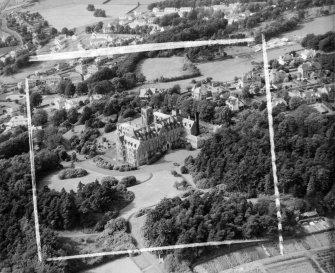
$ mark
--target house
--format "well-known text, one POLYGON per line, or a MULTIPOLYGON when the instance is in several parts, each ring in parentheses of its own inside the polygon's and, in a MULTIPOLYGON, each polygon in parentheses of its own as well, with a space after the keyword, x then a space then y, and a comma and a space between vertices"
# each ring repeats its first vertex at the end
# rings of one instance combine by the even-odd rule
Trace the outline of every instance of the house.
POLYGON ((133 29, 137 27, 138 25, 139 27, 147 25, 147 22, 143 19, 137 19, 139 20, 134 20, 134 21, 128 24, 131 29, 133 29))
POLYGON ((167 14, 178 13, 178 9, 173 7, 166 7, 168 8, 164 8, 164 14, 167 14))
POLYGON ((103 97, 103 95, 99 94, 94 94, 92 95, 91 95, 89 99, 91 103, 96 100, 101 100, 103 97))
POLYGON ((27 117, 26 117, 22 115, 18 115, 20 116, 15 116, 10 119, 10 120, 6 125, 11 128, 14 128, 20 126, 27 126, 27 117))
POLYGON ((308 90, 304 92, 303 97, 307 104, 312 104, 316 103, 317 99, 319 98, 319 94, 318 94, 312 90, 308 90))
POLYGON ((153 112, 152 107, 142 108, 141 114, 142 116, 142 122, 139 124, 132 124, 131 122, 118 124, 117 127, 117 135, 116 142, 117 158, 119 161, 126 162, 131 165, 138 166, 149 163, 157 157, 157 155, 172 149, 182 147, 187 141, 187 137, 190 135, 197 137, 199 133, 199 120, 193 121, 187 119, 183 119, 179 116, 168 115, 158 112, 153 112))
POLYGON ((157 88, 142 88, 138 91, 140 91, 139 96, 142 99, 147 99, 151 98, 151 96, 157 92, 157 88))
POLYGON ((239 111, 240 107, 242 107, 244 104, 236 97, 231 95, 226 101, 226 105, 230 108, 231 111, 239 111))
POLYGON ((153 14, 154 13, 156 13, 161 12, 159 8, 155 7, 152 9, 153 14))
POLYGON ((179 16, 182 17, 186 14, 192 11, 194 9, 191 7, 180 7, 178 11, 179 16))
POLYGON ((41 79, 45 80, 45 82, 48 86, 53 87, 57 86, 59 84, 62 79, 62 77, 60 75, 56 74, 54 75, 50 75, 43 78, 41 79))
POLYGON ((283 105, 287 106, 287 102, 282 98, 274 98, 272 101, 272 106, 273 108, 280 104, 285 104, 283 105))
POLYGON ((276 69, 271 69, 271 70, 269 74, 270 82, 273 83, 282 83, 286 77, 286 72, 282 70, 279 70, 279 71, 276 69))
POLYGON ((284 65, 287 64, 293 60, 293 55, 288 53, 287 54, 279 56, 278 61, 278 62, 280 65, 284 65))
POLYGON ((191 91, 192 93, 192 98, 196 100, 202 100, 207 98, 208 91, 206 86, 204 85, 198 86, 194 85, 191 91))
POLYGON ((76 106, 75 105, 75 104, 73 100, 66 99, 62 97, 58 97, 54 100, 55 108, 58 110, 64 109, 68 110, 76 106))
POLYGON ((300 77, 298 78, 302 79, 306 79, 310 77, 309 76, 312 70, 312 64, 310 62, 306 62, 302 64, 298 67, 298 72, 300 77))
POLYGON ((306 60, 314 58, 316 54, 316 51, 312 49, 306 49, 300 53, 300 57, 304 60, 306 60))

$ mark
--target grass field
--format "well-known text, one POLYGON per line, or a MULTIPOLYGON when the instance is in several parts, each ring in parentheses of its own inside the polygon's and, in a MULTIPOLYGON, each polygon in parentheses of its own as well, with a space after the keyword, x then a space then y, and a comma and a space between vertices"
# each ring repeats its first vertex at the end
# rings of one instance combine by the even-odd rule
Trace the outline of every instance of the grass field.
POLYGON ((166 78, 170 78, 185 75, 191 74, 191 71, 183 71, 183 66, 185 62, 185 58, 183 57, 174 56, 167 58, 152 58, 146 59, 141 63, 139 67, 141 71, 146 78, 147 81, 152 81, 161 77, 162 76, 166 78))
MULTIPOLYGON (((113 20, 135 8, 139 1, 135 0, 112 0, 105 4, 103 4, 104 0, 74 0, 70 1, 66 0, 59 0, 55 1, 51 0, 41 0, 36 4, 28 9, 32 11, 38 12, 53 26, 59 30, 66 26, 68 29, 92 24, 101 21, 108 21, 113 20), (86 8, 88 4, 94 4, 96 9, 102 9, 106 11, 106 18, 98 17, 94 17, 92 12, 87 11, 86 8)), ((147 10, 147 5, 155 0, 144 0, 139 2, 141 4, 140 8, 142 11, 147 10)))

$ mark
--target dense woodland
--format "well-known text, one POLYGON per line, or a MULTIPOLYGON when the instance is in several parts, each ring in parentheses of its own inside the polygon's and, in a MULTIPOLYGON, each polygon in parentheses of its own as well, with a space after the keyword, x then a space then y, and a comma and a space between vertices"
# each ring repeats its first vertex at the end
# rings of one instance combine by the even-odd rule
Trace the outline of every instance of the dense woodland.
MULTIPOLYGON (((291 113, 277 112, 274 121, 275 140, 277 160, 277 164, 280 192, 308 200, 312 206, 316 206, 320 214, 330 214, 334 212, 335 188, 335 125, 333 116, 323 116, 309 106, 303 105, 291 113)), ((273 194, 273 183, 271 169, 269 135, 268 130, 267 111, 247 110, 241 113, 239 122, 226 127, 205 144, 197 158, 185 158, 185 163, 193 175, 198 186, 204 188, 210 188, 223 183, 228 191, 246 192, 251 197, 255 197, 259 194, 273 194)))
MULTIPOLYGON (((248 202, 246 198, 239 195, 232 195, 228 199, 222 191, 216 190, 206 193, 196 192, 183 200, 178 197, 171 199, 164 199, 154 208, 149 211, 146 218, 144 229, 144 236, 150 246, 163 246, 226 240, 260 238, 277 236, 278 232, 277 227, 277 220, 275 202, 261 199, 255 204, 248 202)), ((205 248, 186 248, 173 251, 174 257, 180 265, 182 261, 190 263, 194 262, 196 258, 208 250, 205 248)), ((292 234, 297 231, 295 217, 292 211, 283 208, 282 216, 284 231, 285 234, 292 234)), ((169 251, 162 254, 172 253, 169 251)), ((168 264, 173 264, 170 260, 168 264)))

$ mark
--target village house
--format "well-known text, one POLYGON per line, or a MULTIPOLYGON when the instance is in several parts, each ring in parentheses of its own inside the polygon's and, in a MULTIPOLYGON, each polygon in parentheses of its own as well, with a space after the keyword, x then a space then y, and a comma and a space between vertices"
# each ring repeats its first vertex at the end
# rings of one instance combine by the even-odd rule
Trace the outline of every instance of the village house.
POLYGON ((55 108, 58 110, 64 109, 68 110, 76 106, 73 100, 62 98, 64 97, 58 97, 54 99, 55 108))
POLYGON ((208 92, 207 87, 204 85, 198 86, 194 85, 191 91, 192 93, 192 98, 195 100, 202 100, 207 98, 208 92))
POLYGON ((178 11, 179 16, 182 17, 186 14, 192 11, 194 9, 191 7, 180 7, 178 11))
POLYGON ((242 106, 244 106, 244 104, 236 97, 231 95, 226 101, 226 105, 228 106, 230 110, 236 112, 234 111, 239 111, 242 106))
POLYGON ((284 55, 279 56, 278 61, 279 64, 281 65, 285 65, 292 61, 293 59, 293 55, 288 53, 287 53, 284 55))
POLYGON ((303 93, 303 97, 307 104, 313 104, 317 102, 317 99, 321 96, 312 90, 307 90, 303 93))
POLYGON ((178 13, 178 9, 173 7, 168 7, 164 9, 164 14, 167 14, 178 13))
POLYGON ((316 53, 316 51, 312 49, 307 49, 303 50, 300 54, 300 57, 304 60, 313 59, 315 57, 316 53))
POLYGON ((279 104, 283 104, 283 105, 287 106, 287 102, 282 98, 280 98, 274 97, 272 101, 272 106, 273 108, 279 105, 279 104))
POLYGON ((157 88, 153 87, 151 88, 140 88, 139 93, 139 98, 143 99, 147 99, 151 98, 151 96, 157 92, 158 92, 157 88))

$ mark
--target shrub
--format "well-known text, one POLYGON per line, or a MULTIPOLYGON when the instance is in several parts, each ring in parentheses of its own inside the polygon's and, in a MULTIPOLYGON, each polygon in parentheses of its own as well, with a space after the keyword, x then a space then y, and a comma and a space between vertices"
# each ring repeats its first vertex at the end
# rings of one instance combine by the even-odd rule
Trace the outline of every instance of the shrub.
POLYGON ((187 174, 188 173, 188 169, 184 166, 182 166, 181 169, 181 173, 183 174, 187 174))
POLYGON ((105 125, 104 132, 107 133, 111 132, 113 131, 117 129, 115 128, 117 128, 115 123, 108 123, 105 125))
POLYGON ((113 170, 114 168, 114 166, 112 164, 101 157, 98 156, 93 159, 93 161, 96 165, 98 167, 106 169, 113 170))
POLYGON ((68 169, 62 170, 58 175, 61 180, 64 179, 74 178, 86 176, 89 173, 86 170, 81 168, 77 169, 70 168, 68 169))
POLYGON ((123 185, 127 187, 132 187, 130 186, 136 185, 137 181, 135 176, 129 176, 127 177, 123 177, 119 183, 121 185, 123 185))
POLYGON ((113 234, 114 232, 121 231, 126 232, 127 230, 127 223, 125 219, 120 217, 119 218, 113 219, 107 222, 107 224, 105 226, 105 230, 109 231, 108 232, 108 234, 113 234))
POLYGON ((176 177, 180 177, 181 175, 177 173, 178 172, 174 170, 170 172, 172 173, 171 174, 176 177))
POLYGON ((116 186, 119 182, 115 177, 111 176, 105 176, 107 177, 103 177, 101 180, 101 184, 105 183, 109 183, 113 186, 116 186))

